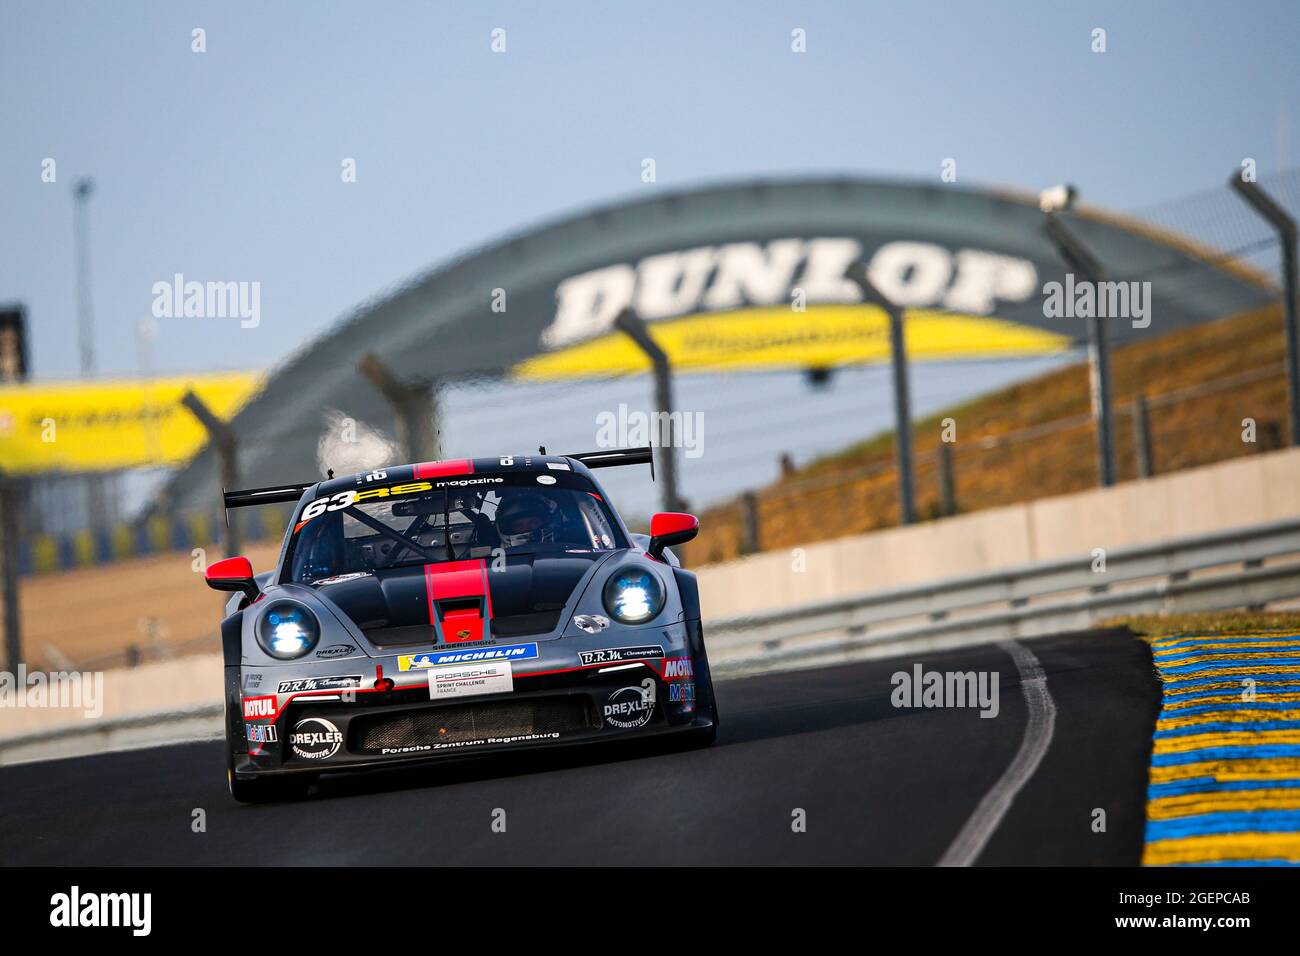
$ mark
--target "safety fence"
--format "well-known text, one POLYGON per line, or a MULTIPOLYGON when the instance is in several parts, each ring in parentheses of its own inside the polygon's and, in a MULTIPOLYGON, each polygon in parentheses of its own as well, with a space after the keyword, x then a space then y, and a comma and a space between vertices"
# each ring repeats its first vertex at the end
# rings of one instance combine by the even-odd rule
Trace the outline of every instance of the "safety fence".
MULTIPOLYGON (((943 417, 918 425, 915 443, 915 480, 918 518, 925 520, 1092 489, 1097 486, 1095 431, 1091 414, 1085 410, 1011 428, 998 415, 975 408, 953 412, 950 441, 946 441, 943 417)), ((1148 391, 1141 388, 1141 375, 1133 375, 1115 407, 1116 469, 1118 481, 1159 475, 1283 447, 1286 428, 1285 371, 1281 361, 1271 361, 1195 383, 1148 391)), ((711 564, 766 550, 781 549, 894 526, 899 523, 898 484, 891 435, 858 454, 854 467, 833 463, 807 470, 807 477, 792 478, 744 494, 703 514, 700 537, 684 551, 689 564, 711 564)))
MULTIPOLYGON (((87 567, 135 557, 208 547, 221 540, 224 518, 220 513, 187 513, 170 516, 156 516, 140 522, 118 524, 110 529, 85 529, 65 535, 39 534, 28 536, 20 542, 20 565, 22 574, 28 575, 87 567)), ((230 514, 230 521, 237 524, 240 540, 254 542, 278 539, 282 534, 291 512, 287 509, 269 506, 230 514)))
MULTIPOLYGON (((1272 362, 1196 384, 1128 398, 1115 407, 1117 477, 1121 480, 1161 474, 1282 447, 1285 427, 1285 374, 1282 362, 1272 362), (1247 441, 1243 439, 1243 419, 1255 422, 1247 441)), ((928 441, 918 441, 915 462, 919 517, 934 518, 1096 487, 1092 415, 1082 412, 999 433, 967 435, 965 421, 957 420, 957 441, 941 441, 939 424, 928 441)), ((860 467, 833 471, 756 490, 705 513, 700 540, 683 549, 689 564, 714 563, 763 550, 788 547, 892 526, 898 522, 897 483, 891 443, 885 443, 878 459, 860 467)), ((81 568, 139 556, 206 547, 221 539, 223 515, 208 512, 182 514, 63 535, 37 534, 23 540, 19 551, 23 575, 81 568)), ((273 540, 282 536, 289 510, 270 506, 229 513, 245 542, 273 540)))

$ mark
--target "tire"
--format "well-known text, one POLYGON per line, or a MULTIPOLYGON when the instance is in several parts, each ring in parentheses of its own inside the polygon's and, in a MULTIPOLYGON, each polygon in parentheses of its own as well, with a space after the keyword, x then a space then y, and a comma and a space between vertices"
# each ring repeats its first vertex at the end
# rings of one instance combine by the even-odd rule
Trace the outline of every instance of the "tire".
POLYGON ((681 749, 686 750, 700 749, 710 746, 715 742, 717 734, 717 725, 696 730, 687 731, 681 734, 682 740, 681 749))
POLYGON ((701 714, 707 716, 711 721, 711 727, 683 732, 683 749, 698 749, 712 745, 716 740, 720 719, 707 653, 704 647, 701 633, 698 653, 695 655, 696 665, 697 704, 701 714))
POLYGON ((701 645, 697 658, 697 673, 698 701, 701 711, 705 712, 711 719, 713 725, 709 732, 708 742, 712 743, 720 723, 720 716, 713 684, 707 653, 701 640, 701 645))
POLYGON ((227 731, 226 740, 227 772, 228 789, 232 797, 240 803, 250 804, 303 799, 316 775, 293 774, 277 776, 238 777, 234 771, 234 749, 231 735, 227 731))
POLYGON ((228 782, 231 795, 238 802, 250 804, 295 800, 305 798, 312 779, 301 775, 292 775, 285 777, 261 778, 242 778, 235 775, 232 771, 228 771, 228 782))

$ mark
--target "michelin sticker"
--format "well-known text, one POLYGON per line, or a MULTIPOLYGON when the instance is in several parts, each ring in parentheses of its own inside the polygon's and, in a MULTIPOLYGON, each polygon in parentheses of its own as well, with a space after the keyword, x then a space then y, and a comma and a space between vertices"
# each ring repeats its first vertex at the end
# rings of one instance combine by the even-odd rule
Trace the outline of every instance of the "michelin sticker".
POLYGON ((469 664, 498 661, 514 661, 534 658, 538 657, 538 647, 536 643, 525 644, 456 651, 438 651, 398 656, 399 670, 404 672, 460 664, 469 664))

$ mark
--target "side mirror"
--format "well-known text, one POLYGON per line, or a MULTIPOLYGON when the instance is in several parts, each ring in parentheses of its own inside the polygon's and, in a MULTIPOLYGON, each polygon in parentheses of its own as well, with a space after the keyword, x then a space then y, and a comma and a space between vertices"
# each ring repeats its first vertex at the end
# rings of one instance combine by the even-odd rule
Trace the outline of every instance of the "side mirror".
POLYGON ((205 572, 205 581, 210 588, 220 591, 242 591, 250 601, 255 600, 261 593, 254 578, 252 566, 247 557, 239 556, 221 560, 209 565, 205 572))
POLYGON ((660 559, 666 547, 687 542, 695 538, 699 529, 699 522, 696 516, 683 513, 664 512, 653 514, 651 521, 648 553, 652 558, 660 559))

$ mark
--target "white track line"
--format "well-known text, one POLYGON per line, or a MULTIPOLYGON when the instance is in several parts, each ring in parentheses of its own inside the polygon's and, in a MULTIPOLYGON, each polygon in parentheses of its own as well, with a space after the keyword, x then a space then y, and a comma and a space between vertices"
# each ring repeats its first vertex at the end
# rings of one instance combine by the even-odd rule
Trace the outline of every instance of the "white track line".
POLYGON ((1010 641, 997 644, 1011 656, 1017 667, 1028 713, 1024 736, 1018 751, 1003 775, 982 799, 972 815, 938 862, 937 866, 969 866, 974 863, 1001 822, 1017 794, 1034 773, 1049 747, 1054 731, 1056 708, 1049 691, 1040 663, 1030 650, 1016 642, 1010 641))

